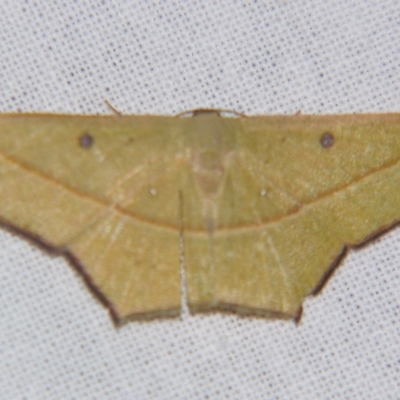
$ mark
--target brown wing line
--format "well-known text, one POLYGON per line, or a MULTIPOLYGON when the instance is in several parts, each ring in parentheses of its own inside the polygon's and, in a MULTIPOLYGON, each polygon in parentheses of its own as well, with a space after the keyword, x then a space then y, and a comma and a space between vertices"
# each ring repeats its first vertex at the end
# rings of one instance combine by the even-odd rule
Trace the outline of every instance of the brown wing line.
MULTIPOLYGON (((107 209, 112 209, 123 215, 133 219, 141 223, 172 231, 180 231, 180 225, 174 226, 169 224, 147 220, 126 210, 115 204, 91 196, 61 182, 56 179, 37 170, 33 170, 27 165, 16 160, 12 157, 0 152, 0 156, 12 163, 25 170, 30 174, 35 174, 45 180, 51 182, 55 185, 60 187, 82 198, 88 198, 107 209)), ((256 224, 250 224, 239 226, 223 228, 217 228, 214 234, 236 231, 243 231, 257 229, 262 229, 270 224, 274 224, 300 212, 303 208, 335 194, 375 174, 392 168, 400 165, 400 158, 395 161, 372 170, 359 177, 336 189, 327 192, 313 200, 307 203, 302 203, 302 205, 292 211, 287 213, 282 216, 266 221, 261 221, 256 224)), ((208 236, 208 232, 204 230, 198 230, 187 228, 185 228, 186 233, 197 234, 203 235, 204 234, 208 236)))
POLYGON ((365 174, 355 179, 340 187, 330 191, 328 191, 309 202, 304 203, 300 203, 299 207, 298 207, 292 211, 285 214, 283 216, 268 220, 269 221, 262 221, 256 224, 248 225, 237 226, 233 228, 217 228, 215 233, 221 232, 232 231, 244 231, 252 229, 262 229, 271 224, 276 223, 285 219, 300 212, 302 208, 309 206, 323 199, 338 193, 363 180, 368 178, 373 175, 400 165, 400 159, 398 159, 393 162, 383 165, 378 168, 371 170, 365 174))
POLYGON ((70 186, 64 184, 59 181, 58 180, 39 171, 35 170, 9 156, 0 153, 3 158, 16 165, 20 168, 25 170, 30 174, 35 174, 41 178, 49 182, 70 192, 79 197, 84 198, 89 198, 93 201, 107 209, 111 208, 117 211, 121 214, 136 220, 142 223, 156 226, 173 231, 179 230, 179 226, 176 227, 166 224, 152 222, 131 213, 115 204, 110 203, 95 197, 89 196, 85 193, 78 190, 70 186))

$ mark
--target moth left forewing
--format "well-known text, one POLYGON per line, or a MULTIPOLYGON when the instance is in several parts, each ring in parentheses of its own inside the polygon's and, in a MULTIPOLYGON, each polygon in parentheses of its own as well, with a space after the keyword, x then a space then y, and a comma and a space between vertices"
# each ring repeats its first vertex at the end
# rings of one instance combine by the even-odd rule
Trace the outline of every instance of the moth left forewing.
MULTIPOLYGON (((400 152, 399 118, 388 115, 375 118, 370 116, 300 117, 274 117, 248 118, 241 120, 247 135, 240 138, 253 177, 260 176, 260 191, 266 185, 262 178, 268 177, 271 188, 270 193, 279 193, 292 201, 287 203, 287 210, 279 215, 269 216, 259 208, 253 222, 242 233, 234 228, 221 237, 221 258, 228 254, 230 262, 222 262, 219 268, 222 272, 219 282, 222 303, 231 308, 275 312, 293 316, 298 313, 304 297, 313 292, 341 254, 345 246, 360 243, 372 234, 396 222, 400 217, 398 206, 400 199, 395 188, 399 183, 398 163, 400 152), (258 297, 250 296, 250 292, 263 294, 258 297), (235 265, 235 260, 243 260, 241 266, 235 265), (276 300, 280 296, 282 300, 277 307, 276 300)), ((275 199, 266 192, 264 210, 273 207, 275 199)), ((243 207, 249 209, 252 204, 251 197, 255 197, 260 193, 253 188, 248 201, 243 201, 243 207)), ((242 185, 251 189, 252 184, 242 185)), ((237 171, 233 176, 241 177, 237 171)))

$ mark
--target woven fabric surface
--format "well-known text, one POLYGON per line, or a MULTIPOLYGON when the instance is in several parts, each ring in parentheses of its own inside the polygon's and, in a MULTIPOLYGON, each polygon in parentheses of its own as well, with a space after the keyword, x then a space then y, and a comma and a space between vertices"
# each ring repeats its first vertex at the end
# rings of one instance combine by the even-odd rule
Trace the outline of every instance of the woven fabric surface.
MULTIPOLYGON (((39 111, 71 113, 109 113, 104 99, 125 114, 174 114, 199 107, 232 109, 249 114, 339 113, 400 111, 400 6, 397 0, 282 1, 149 1, 56 1, 52 2, 4 1, 0 3, 0 111, 39 111)), ((361 249, 351 251, 318 296, 306 300, 301 323, 215 313, 174 319, 130 323, 118 329, 114 327, 106 309, 89 291, 81 278, 64 258, 52 255, 11 231, 0 229, 0 399, 326 399, 400 399, 400 231, 398 227, 361 249)))

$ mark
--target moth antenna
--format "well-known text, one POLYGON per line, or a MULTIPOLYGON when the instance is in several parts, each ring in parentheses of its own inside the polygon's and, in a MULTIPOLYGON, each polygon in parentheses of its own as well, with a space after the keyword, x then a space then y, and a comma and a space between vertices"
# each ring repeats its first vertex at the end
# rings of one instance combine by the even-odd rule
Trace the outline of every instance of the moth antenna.
POLYGON ((119 116, 120 116, 124 115, 113 106, 111 104, 108 100, 104 100, 105 103, 108 108, 114 113, 119 116))

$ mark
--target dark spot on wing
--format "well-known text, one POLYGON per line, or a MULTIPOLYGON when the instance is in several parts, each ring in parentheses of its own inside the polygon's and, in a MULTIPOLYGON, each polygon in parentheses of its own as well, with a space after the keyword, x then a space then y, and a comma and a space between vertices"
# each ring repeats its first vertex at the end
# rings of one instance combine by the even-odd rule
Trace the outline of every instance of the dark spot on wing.
POLYGON ((81 148, 87 149, 91 147, 93 143, 94 140, 92 136, 88 133, 85 133, 79 137, 79 144, 81 148))
POLYGON ((320 143, 322 147, 327 148, 331 148, 334 143, 334 138, 333 134, 329 132, 326 132, 322 134, 320 138, 320 143))

